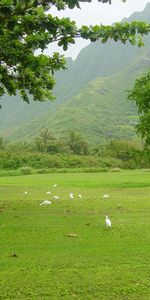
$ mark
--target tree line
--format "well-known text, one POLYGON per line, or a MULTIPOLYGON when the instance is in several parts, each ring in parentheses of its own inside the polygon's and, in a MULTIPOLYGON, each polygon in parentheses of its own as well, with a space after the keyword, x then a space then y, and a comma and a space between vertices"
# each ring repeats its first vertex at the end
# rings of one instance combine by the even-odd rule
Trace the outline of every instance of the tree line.
POLYGON ((55 137, 53 133, 47 128, 43 128, 36 137, 29 141, 23 141, 13 143, 9 143, 1 137, 0 140, 0 152, 4 153, 12 153, 14 158, 17 162, 17 154, 21 155, 25 153, 31 153, 29 154, 37 153, 36 156, 40 155, 40 157, 48 155, 52 155, 52 160, 56 159, 55 155, 60 154, 62 155, 73 156, 73 155, 87 157, 87 160, 93 157, 97 157, 103 160, 106 158, 115 159, 121 162, 123 162, 126 167, 131 165, 136 168, 137 167, 150 167, 150 160, 148 156, 143 152, 143 148, 142 144, 136 143, 132 141, 124 140, 117 140, 113 139, 107 140, 102 144, 95 145, 91 145, 80 133, 76 131, 72 131, 68 133, 68 138, 61 138, 55 137))
POLYGON ((43 128, 39 133, 39 134, 29 141, 22 141, 11 143, 7 141, 2 137, 0 137, 0 150, 6 150, 15 152, 20 151, 36 151, 36 152, 53 154, 60 153, 67 153, 81 155, 88 155, 90 150, 90 146, 88 142, 86 140, 80 133, 75 131, 71 131, 68 135, 68 138, 61 138, 55 137, 53 133, 47 128, 43 128))

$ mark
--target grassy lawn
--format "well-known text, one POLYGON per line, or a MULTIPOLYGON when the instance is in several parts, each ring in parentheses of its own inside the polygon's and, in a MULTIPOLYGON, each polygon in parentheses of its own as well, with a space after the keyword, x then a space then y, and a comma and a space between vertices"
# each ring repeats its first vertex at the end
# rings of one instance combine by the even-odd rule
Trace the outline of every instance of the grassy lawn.
POLYGON ((1 284, 0 299, 57 299, 114 300, 126 300, 130 299, 139 300, 150 300, 150 172, 142 170, 127 171, 103 173, 81 174, 56 174, 4 177, 0 177, 0 228, 1 239, 0 254, 1 258, 0 271, 0 280, 1 284), (105 228, 105 217, 106 213, 110 218, 113 224, 111 229, 105 228), (52 201, 51 205, 45 207, 38 204, 45 199, 52 201), (105 193, 109 193, 110 198, 105 200, 101 197, 105 193), (69 192, 74 192, 74 200, 69 199, 69 192), (59 200, 53 200, 52 195, 59 195, 59 200), (74 238, 69 237, 69 233, 74 233, 78 236, 74 238), (82 193, 82 198, 78 199, 78 193, 82 193), (46 191, 51 191, 51 195, 47 195, 46 191), (23 191, 29 192, 26 196, 23 191), (52 187, 57 183, 58 187, 52 187))

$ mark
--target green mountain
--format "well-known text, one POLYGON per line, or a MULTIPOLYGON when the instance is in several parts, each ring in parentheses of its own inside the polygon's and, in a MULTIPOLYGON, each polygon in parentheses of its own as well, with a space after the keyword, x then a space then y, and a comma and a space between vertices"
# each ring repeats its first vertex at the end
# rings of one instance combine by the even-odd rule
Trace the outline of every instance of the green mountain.
MULTIPOLYGON (((57 98, 55 102, 51 103, 50 102, 42 103, 31 101, 30 105, 23 103, 19 96, 15 97, 10 97, 6 96, 2 98, 2 108, 0 111, 0 134, 12 140, 31 138, 37 134, 41 128, 48 127, 58 136, 67 135, 69 130, 75 130, 79 131, 91 141, 97 142, 109 137, 127 138, 136 139, 134 126, 137 122, 137 112, 135 106, 126 101, 128 95, 125 91, 131 87, 134 80, 137 76, 145 71, 150 65, 150 41, 148 37, 145 40, 145 47, 140 48, 113 42, 109 42, 105 44, 96 43, 92 43, 81 51, 76 60, 74 62, 71 58, 67 59, 68 70, 56 73, 56 78, 57 84, 54 92, 57 98)), ((142 13, 134 13, 128 20, 142 20, 148 21, 150 17, 150 3, 142 13)))
POLYGON ((136 107, 127 101, 127 91, 129 87, 131 87, 136 77, 147 69, 148 65, 150 68, 150 48, 138 58, 134 60, 131 64, 122 71, 107 77, 99 77, 90 82, 81 89, 77 95, 73 97, 68 101, 60 105, 58 110, 57 110, 51 114, 48 112, 39 118, 15 130, 14 137, 16 139, 20 138, 20 132, 27 137, 30 138, 38 132, 39 128, 48 127, 58 136, 66 136, 70 130, 75 130, 80 132, 90 141, 94 143, 100 142, 106 138, 113 138, 136 139, 135 128, 138 119, 137 114, 136 107))

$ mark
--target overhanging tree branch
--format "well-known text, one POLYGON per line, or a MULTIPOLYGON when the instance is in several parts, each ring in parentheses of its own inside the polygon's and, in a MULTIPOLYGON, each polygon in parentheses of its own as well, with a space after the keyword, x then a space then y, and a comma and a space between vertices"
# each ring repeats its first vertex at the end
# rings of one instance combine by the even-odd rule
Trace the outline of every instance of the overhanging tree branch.
POLYGON ((63 47, 63 50, 67 50, 69 44, 75 44, 75 39, 80 37, 87 40, 94 42, 98 40, 103 43, 107 42, 109 39, 126 44, 127 41, 134 45, 143 46, 142 36, 147 35, 150 31, 150 25, 143 22, 117 23, 112 26, 97 25, 95 26, 84 26, 77 28, 76 23, 68 18, 59 18, 46 13, 54 4, 59 9, 63 9, 67 6, 71 8, 79 7, 79 1, 75 0, 55 0, 49 1, 43 0, 39 1, 31 0, 1 0, 0 7, 0 97, 6 92, 11 95, 15 95, 18 90, 24 100, 29 102, 29 94, 32 94, 34 100, 43 101, 54 98, 51 92, 54 86, 55 81, 53 76, 54 72, 65 68, 65 60, 63 56, 58 53, 54 53, 51 57, 43 54, 35 56, 35 51, 40 48, 42 52, 52 43, 57 42, 59 47, 63 47))

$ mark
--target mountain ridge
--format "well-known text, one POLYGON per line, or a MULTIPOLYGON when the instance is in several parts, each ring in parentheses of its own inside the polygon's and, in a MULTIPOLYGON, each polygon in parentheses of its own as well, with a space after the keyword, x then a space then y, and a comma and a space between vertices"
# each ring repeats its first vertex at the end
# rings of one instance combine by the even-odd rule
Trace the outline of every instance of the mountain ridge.
MULTIPOLYGON (((135 132, 135 126, 138 120, 136 106, 127 101, 127 89, 132 86, 134 80, 138 75, 145 71, 150 64, 150 47, 146 52, 133 62, 121 72, 116 73, 109 77, 98 77, 83 87, 77 95, 70 99, 67 103, 63 103, 60 107, 58 111, 54 112, 50 117, 48 112, 48 118, 41 118, 40 121, 41 129, 45 127, 50 128, 57 137, 63 136, 67 137, 69 129, 79 131, 85 136, 87 140, 94 143, 101 142, 106 138, 122 138, 137 139, 135 132), (110 127, 106 129, 106 124, 110 127), (117 87, 119 83, 119 90, 117 87)), ((26 125, 25 127, 22 127, 22 131, 28 132, 28 138, 32 138, 34 133, 30 133, 30 125, 26 125)), ((17 139, 20 128, 15 132, 16 137, 17 139)), ((37 124, 38 120, 34 120, 32 124, 37 124)), ((33 132, 38 134, 38 129, 33 132)))

